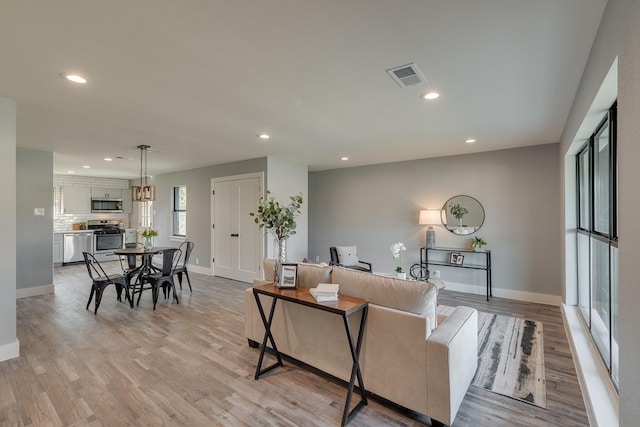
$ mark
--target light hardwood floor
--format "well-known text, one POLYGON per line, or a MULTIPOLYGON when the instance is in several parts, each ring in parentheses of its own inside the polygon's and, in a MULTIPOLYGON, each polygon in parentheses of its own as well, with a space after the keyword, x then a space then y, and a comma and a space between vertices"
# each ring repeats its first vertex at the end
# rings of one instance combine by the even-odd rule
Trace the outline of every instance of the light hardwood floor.
MULTIPOLYGON (((253 377, 259 350, 249 347, 243 333, 244 292, 248 284, 192 273, 193 293, 183 289, 179 306, 166 299, 153 312, 150 293, 144 293, 140 306, 131 310, 126 302, 117 303, 113 286, 107 289, 97 316, 85 308, 90 283, 84 266, 67 266, 55 270, 55 294, 17 300, 17 333, 21 346, 21 357, 0 363, 0 425, 129 426, 165 425, 174 426, 339 426, 346 391, 343 383, 321 376, 290 361, 256 382, 253 377)), ((486 311, 520 316, 544 322, 548 409, 543 409, 472 387, 468 391, 454 426, 580 426, 588 424, 559 310, 555 307, 522 303, 495 298, 487 303, 483 297, 442 291, 440 302, 449 305, 465 304, 486 311)), ((350 426, 427 426, 430 420, 370 399, 370 403, 351 421, 350 426)))

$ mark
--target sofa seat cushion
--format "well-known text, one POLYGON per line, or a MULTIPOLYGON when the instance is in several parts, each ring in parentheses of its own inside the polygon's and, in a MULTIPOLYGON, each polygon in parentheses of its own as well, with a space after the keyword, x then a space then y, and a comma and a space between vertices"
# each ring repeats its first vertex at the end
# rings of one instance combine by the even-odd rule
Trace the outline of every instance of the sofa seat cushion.
POLYGON ((371 303, 398 310, 411 312, 428 318, 430 327, 429 334, 436 326, 437 288, 431 284, 427 283, 369 274, 346 268, 334 266, 331 275, 331 282, 339 285, 339 293, 342 294, 365 299, 371 303))

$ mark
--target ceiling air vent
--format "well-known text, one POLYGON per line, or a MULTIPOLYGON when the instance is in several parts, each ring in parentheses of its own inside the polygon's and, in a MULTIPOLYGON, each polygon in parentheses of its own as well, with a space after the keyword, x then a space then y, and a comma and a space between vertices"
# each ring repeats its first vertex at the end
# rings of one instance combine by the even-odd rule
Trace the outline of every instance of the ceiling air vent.
POLYGON ((420 71, 414 63, 409 64, 387 70, 387 72, 400 87, 414 86, 418 84, 426 82, 426 80, 420 71))

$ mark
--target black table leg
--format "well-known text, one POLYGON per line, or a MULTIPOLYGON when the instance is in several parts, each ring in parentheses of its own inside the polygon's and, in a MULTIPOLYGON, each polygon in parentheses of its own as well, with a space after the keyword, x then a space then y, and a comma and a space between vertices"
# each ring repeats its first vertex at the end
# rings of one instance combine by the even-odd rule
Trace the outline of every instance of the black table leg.
POLYGON ((268 320, 265 316, 263 308, 258 294, 254 293, 254 295, 265 330, 265 334, 263 340, 254 378, 257 380, 263 374, 275 368, 283 365, 281 357, 270 330, 275 310, 277 299, 273 298, 270 312, 268 320), (261 369, 262 364, 267 345, 267 340, 269 340, 276 357, 277 358, 277 362, 267 368, 261 369))
POLYGON ((343 316, 344 323, 353 362, 349 386, 345 404, 341 426, 345 426, 351 419, 363 406, 368 404, 366 393, 359 363, 359 356, 363 338, 363 334, 367 317, 368 306, 365 306, 362 311, 357 343, 354 346, 353 337, 349 321, 347 316, 343 316), (362 400, 350 411, 351 401, 356 378, 357 378, 362 400))

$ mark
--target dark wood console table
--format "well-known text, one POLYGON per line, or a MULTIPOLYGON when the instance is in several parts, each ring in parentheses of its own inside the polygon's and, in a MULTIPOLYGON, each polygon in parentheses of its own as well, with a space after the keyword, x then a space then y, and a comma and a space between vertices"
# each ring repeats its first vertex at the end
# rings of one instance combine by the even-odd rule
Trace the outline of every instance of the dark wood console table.
POLYGON ((487 302, 492 295, 491 262, 491 250, 476 251, 452 248, 433 248, 421 247, 420 252, 420 263, 428 270, 430 265, 436 265, 448 267, 472 269, 477 270, 485 270, 486 274, 486 294, 487 302), (453 253, 459 253, 469 258, 474 258, 474 260, 469 262, 463 262, 463 264, 456 264, 449 262, 448 257, 453 253), (433 256, 430 257, 430 253, 440 253, 445 256, 444 260, 440 258, 433 259, 433 256))
POLYGON ((312 308, 337 314, 343 318, 353 363, 349 385, 342 420, 342 426, 349 422, 352 418, 368 402, 359 363, 359 358, 368 309, 368 302, 363 299, 342 295, 338 296, 338 301, 318 303, 305 287, 282 289, 270 284, 260 286, 254 287, 253 292, 265 329, 265 333, 262 344, 255 375, 256 380, 265 373, 279 366, 283 366, 282 360, 271 331, 271 327, 276 305, 280 299, 312 308), (355 344, 350 324, 349 317, 357 312, 361 312, 361 320, 357 340, 355 344), (263 359, 267 344, 269 340, 277 361, 272 365, 262 369, 263 359), (357 378, 361 396, 360 402, 350 411, 351 400, 356 378, 357 378), (273 299, 269 315, 267 318, 258 295, 266 295, 273 299))

